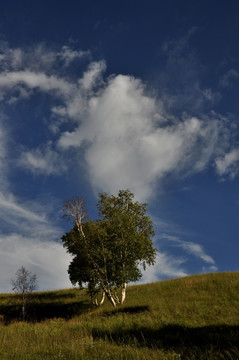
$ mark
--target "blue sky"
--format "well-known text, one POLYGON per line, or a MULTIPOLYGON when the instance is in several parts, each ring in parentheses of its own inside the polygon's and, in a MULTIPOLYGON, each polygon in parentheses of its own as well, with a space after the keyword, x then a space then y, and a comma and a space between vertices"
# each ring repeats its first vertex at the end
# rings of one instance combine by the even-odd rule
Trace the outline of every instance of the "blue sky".
POLYGON ((96 205, 98 192, 117 193, 119 189, 131 189, 138 201, 146 201, 156 232, 154 242, 158 250, 157 263, 143 274, 142 282, 148 282, 206 272, 238 270, 239 191, 239 138, 238 134, 239 50, 238 46, 239 26, 238 18, 239 5, 237 1, 220 2, 206 1, 82 1, 30 1, 0 3, 0 292, 11 291, 10 279, 21 265, 38 275, 40 290, 71 287, 67 273, 70 257, 62 247, 60 238, 70 227, 62 218, 61 208, 63 201, 74 195, 84 196, 92 219, 97 217, 96 205))

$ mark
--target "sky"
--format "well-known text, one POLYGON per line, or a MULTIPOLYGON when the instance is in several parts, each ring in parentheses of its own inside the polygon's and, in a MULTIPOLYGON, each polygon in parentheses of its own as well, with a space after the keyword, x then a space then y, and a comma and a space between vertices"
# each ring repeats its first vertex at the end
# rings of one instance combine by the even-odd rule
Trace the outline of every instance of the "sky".
POLYGON ((84 197, 92 219, 97 219, 97 193, 117 194, 119 190, 130 189, 138 202, 148 202, 148 213, 153 220, 155 232, 154 245, 158 250, 156 264, 145 271, 140 282, 150 282, 196 274, 215 272, 238 271, 239 195, 239 46, 239 3, 235 0, 217 2, 210 0, 168 0, 126 0, 52 1, 0 1, 0 292, 11 292, 11 280, 21 265, 37 275, 40 291, 71 287, 67 272, 71 257, 62 246, 61 236, 72 227, 62 217, 62 203, 73 196, 84 197))

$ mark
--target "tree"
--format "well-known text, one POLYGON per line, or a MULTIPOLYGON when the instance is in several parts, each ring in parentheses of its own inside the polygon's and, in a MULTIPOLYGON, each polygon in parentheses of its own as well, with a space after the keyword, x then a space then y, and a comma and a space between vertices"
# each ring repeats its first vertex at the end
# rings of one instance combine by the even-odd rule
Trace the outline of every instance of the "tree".
POLYGON ((134 195, 128 190, 120 190, 117 196, 100 193, 98 202, 99 218, 97 221, 87 220, 85 207, 81 198, 74 198, 66 201, 63 208, 65 215, 74 222, 74 228, 62 237, 63 244, 73 256, 73 260, 70 264, 68 271, 73 284, 79 283, 80 286, 87 282, 88 287, 93 303, 98 304, 97 295, 102 292, 101 304, 105 294, 113 306, 124 302, 126 297, 126 287, 129 282, 139 280, 142 275, 141 268, 145 269, 146 265, 150 265, 154 264, 157 250, 153 246, 151 238, 154 234, 153 225, 148 215, 146 215, 146 204, 133 201, 134 195), (118 291, 121 287, 121 297, 119 297, 118 291))
POLYGON ((37 277, 35 274, 31 275, 31 271, 30 273, 24 266, 21 266, 17 271, 15 275, 16 275, 16 279, 12 279, 11 281, 12 285, 12 290, 15 292, 20 294, 22 301, 22 317, 23 321, 25 321, 26 313, 26 306, 28 297, 30 293, 31 293, 38 288, 37 281, 37 277))
POLYGON ((112 252, 114 256, 114 272, 111 276, 114 282, 117 287, 121 286, 122 290, 122 295, 121 302, 124 302, 126 294, 126 286, 129 281, 138 281, 142 276, 140 265, 145 269, 147 264, 150 265, 154 264, 157 250, 153 247, 151 238, 154 236, 153 224, 148 215, 146 215, 147 208, 147 204, 133 201, 134 195, 128 190, 124 191, 120 190, 117 197, 112 195, 110 196, 104 193, 99 195, 98 207, 101 220, 107 222, 107 232, 110 239, 110 245, 113 245, 112 252))

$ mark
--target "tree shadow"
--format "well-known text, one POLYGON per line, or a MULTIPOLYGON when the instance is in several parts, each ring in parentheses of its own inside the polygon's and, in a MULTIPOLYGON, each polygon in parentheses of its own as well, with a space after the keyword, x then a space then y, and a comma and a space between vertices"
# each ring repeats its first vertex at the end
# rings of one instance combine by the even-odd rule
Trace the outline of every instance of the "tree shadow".
POLYGON ((27 311, 27 320, 37 322, 49 319, 56 318, 62 318, 68 320, 75 316, 80 315, 89 311, 94 307, 87 301, 78 301, 67 303, 58 301, 54 303, 54 301, 49 303, 43 304, 45 303, 34 305, 36 304, 29 304, 27 311))
POLYGON ((74 292, 70 293, 65 293, 59 294, 55 292, 47 292, 45 293, 34 293, 30 294, 30 297, 31 301, 50 301, 62 299, 66 300, 68 299, 72 299, 79 296, 79 293, 74 292))
MULTIPOLYGON (((177 353, 182 354, 183 358, 190 358, 189 353, 194 349, 195 354, 205 354, 216 350, 218 354, 228 353, 230 355, 229 359, 239 359, 239 326, 220 325, 216 325, 201 327, 194 327, 194 328, 177 325, 170 325, 157 328, 156 330, 144 327, 136 329, 124 329, 124 327, 112 331, 93 329, 92 334, 94 339, 106 339, 119 345, 126 344, 133 346, 163 349, 169 351, 174 351, 177 353), (237 357, 231 357, 230 351, 236 352, 237 357)), ((226 354, 224 357, 220 357, 214 359, 227 359, 226 354)))
POLYGON ((150 309, 149 306, 135 306, 133 307, 124 307, 115 309, 115 310, 103 312, 102 316, 106 316, 108 317, 116 315, 121 313, 129 315, 132 314, 137 314, 148 311, 149 313, 150 309))
POLYGON ((14 297, 15 294, 11 293, 7 294, 4 294, 6 295, 0 294, 0 301, 3 301, 8 300, 9 302, 9 298, 14 297))
MULTIPOLYGON (((75 316, 80 315, 89 311, 94 307, 87 301, 77 301, 68 303, 61 301, 53 301, 46 303, 42 302, 36 303, 32 302, 27 304, 26 309, 26 316, 25 320, 29 322, 39 322, 45 320, 56 318, 62 318, 68 320, 75 316)), ((15 304, 11 303, 0 307, 0 313, 4 315, 4 324, 7 325, 14 321, 21 320, 21 303, 15 304)))

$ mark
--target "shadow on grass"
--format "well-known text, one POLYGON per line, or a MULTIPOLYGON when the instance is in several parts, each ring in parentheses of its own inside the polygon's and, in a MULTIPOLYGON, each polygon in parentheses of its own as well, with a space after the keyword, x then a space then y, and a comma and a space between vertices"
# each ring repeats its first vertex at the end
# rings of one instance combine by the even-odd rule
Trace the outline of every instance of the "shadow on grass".
MULTIPOLYGON (((56 318, 62 318, 68 320, 75 316, 80 315, 89 311, 92 309, 92 305, 86 301, 81 301, 66 303, 58 301, 56 302, 53 301, 48 303, 37 303, 32 302, 27 304, 26 311, 26 321, 31 322, 38 322, 49 319, 56 318)), ((4 321, 6 325, 12 322, 12 321, 21 320, 21 304, 11 304, 10 304, 0 307, 0 311, 4 316, 4 321)))
MULTIPOLYGON (((190 359, 190 352, 193 348, 198 353, 210 353, 216 350, 218 354, 229 353, 232 351, 237 354, 238 357, 228 357, 230 359, 239 359, 239 330, 239 326, 234 326, 220 325, 191 328, 178 325, 168 325, 155 330, 143 327, 136 330, 120 328, 112 332, 109 332, 105 330, 93 329, 92 334, 94 339, 102 339, 117 343, 119 345, 125 344, 141 347, 155 348, 174 351, 184 356, 188 355, 190 359)), ((218 359, 226 359, 227 357, 220 357, 219 355, 218 359)))
POLYGON ((37 302, 38 301, 50 301, 62 299, 63 300, 71 299, 76 297, 79 296, 79 292, 74 292, 68 293, 70 292, 65 293, 61 293, 59 294, 55 292, 48 292, 44 293, 32 293, 31 295, 31 299, 34 303, 35 298, 37 302))
POLYGON ((133 307, 124 307, 116 309, 112 311, 108 311, 103 313, 102 315, 105 316, 109 317, 115 315, 122 313, 125 314, 138 314, 143 312, 150 311, 150 310, 149 306, 135 306, 133 307))
POLYGON ((57 301, 58 302, 53 302, 45 304, 39 304, 35 305, 30 303, 27 311, 28 313, 28 321, 40 321, 48 319, 57 318, 70 319, 75 316, 80 315, 89 311, 93 306, 89 302, 85 301, 79 301, 68 303, 61 302, 57 301))

